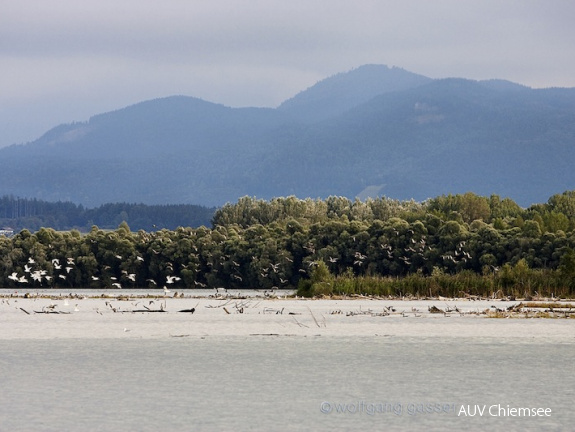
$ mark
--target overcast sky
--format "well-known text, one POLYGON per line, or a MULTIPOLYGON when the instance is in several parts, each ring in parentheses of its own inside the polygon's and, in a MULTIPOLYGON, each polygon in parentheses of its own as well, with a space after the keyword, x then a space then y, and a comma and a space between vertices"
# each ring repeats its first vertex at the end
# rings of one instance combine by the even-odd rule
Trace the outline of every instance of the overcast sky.
POLYGON ((575 1, 566 0, 244 0, 5 0, 0 3, 0 146, 33 140, 52 127, 62 123, 87 120, 90 116, 149 99, 178 94, 193 96, 230 106, 274 106, 325 77, 369 63, 396 66, 434 78, 457 77, 476 79, 500 78, 535 87, 575 87, 575 1))

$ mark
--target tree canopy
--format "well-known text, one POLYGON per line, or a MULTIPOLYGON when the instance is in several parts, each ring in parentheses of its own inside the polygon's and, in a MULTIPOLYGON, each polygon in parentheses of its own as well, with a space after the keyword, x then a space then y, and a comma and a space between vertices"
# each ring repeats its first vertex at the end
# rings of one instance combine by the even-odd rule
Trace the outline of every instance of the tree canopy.
MULTIPOLYGON (((510 200, 471 194, 441 196, 422 203, 381 198, 362 201, 336 197, 302 200, 295 197, 278 198, 268 201, 245 197, 234 204, 227 204, 215 212, 211 227, 182 227, 149 232, 144 230, 133 231, 125 220, 112 232, 95 226, 85 235, 76 230, 61 232, 45 227, 33 233, 25 229, 10 238, 0 237, 1 281, 6 287, 111 287, 118 283, 124 288, 172 285, 181 288, 255 288, 262 289, 293 288, 312 279, 315 272, 318 283, 326 279, 326 272, 333 278, 408 280, 443 281, 465 292, 476 286, 483 286, 491 292, 542 293, 571 295, 574 287, 573 251, 575 247, 575 194, 567 192, 550 197, 549 202, 522 209, 510 200)), ((429 289, 415 284, 416 292, 429 289)))

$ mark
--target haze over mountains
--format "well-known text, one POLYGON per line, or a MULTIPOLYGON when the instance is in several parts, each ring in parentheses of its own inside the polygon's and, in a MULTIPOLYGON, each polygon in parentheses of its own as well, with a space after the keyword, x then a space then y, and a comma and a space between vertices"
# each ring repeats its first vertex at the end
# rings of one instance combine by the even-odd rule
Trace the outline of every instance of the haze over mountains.
POLYGON ((87 122, 56 126, 34 142, 0 149, 0 193, 94 206, 109 202, 139 202, 147 204, 189 203, 216 207, 245 195, 268 199, 275 196, 322 197, 333 195, 364 198, 371 195, 421 200, 443 194, 473 192, 482 195, 508 196, 523 206, 546 201, 551 195, 575 188, 575 88, 533 89, 503 80, 477 81, 455 78, 435 80, 400 69, 377 65, 368 65, 325 79, 275 108, 232 108, 191 97, 175 96, 148 101, 93 117, 87 122))

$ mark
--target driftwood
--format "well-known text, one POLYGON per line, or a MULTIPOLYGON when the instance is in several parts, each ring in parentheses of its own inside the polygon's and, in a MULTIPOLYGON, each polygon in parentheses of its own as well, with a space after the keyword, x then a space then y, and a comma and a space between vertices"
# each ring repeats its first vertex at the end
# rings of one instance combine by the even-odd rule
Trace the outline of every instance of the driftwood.
POLYGON ((160 309, 143 309, 139 310, 123 311, 122 312, 141 313, 160 313, 167 312, 166 310, 160 309))
POLYGON ((49 310, 47 311, 34 311, 35 314, 70 314, 70 312, 57 311, 53 310, 49 310))
MULTIPOLYGON (((311 309, 311 308, 308 307, 308 309, 313 319, 313 320, 317 326, 318 327, 320 327, 320 325, 314 315, 311 309)), ((325 326, 325 319, 324 321, 324 328, 325 326)))
POLYGON ((227 305, 232 302, 232 300, 228 300, 228 301, 220 305, 215 306, 211 305, 207 305, 204 307, 209 308, 221 308, 227 305))
POLYGON ((180 310, 177 312, 185 313, 189 313, 193 314, 196 310, 199 304, 199 302, 198 302, 195 307, 188 309, 180 310))
POLYGON ((507 309, 508 312, 520 312, 523 307, 523 303, 521 301, 520 303, 513 305, 509 306, 507 309))
POLYGON ((297 325, 301 327, 304 327, 309 328, 308 326, 302 323, 300 323, 294 316, 294 320, 297 325))
POLYGON ((19 309, 26 313, 26 314, 30 315, 30 313, 21 307, 19 309))

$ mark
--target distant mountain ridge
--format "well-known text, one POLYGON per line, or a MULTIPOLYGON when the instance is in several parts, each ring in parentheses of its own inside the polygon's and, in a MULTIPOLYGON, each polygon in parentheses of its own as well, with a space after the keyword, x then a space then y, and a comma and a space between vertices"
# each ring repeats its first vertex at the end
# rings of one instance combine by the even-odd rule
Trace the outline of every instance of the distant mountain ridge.
POLYGON ((345 112, 370 100, 375 96, 390 92, 405 90, 429 83, 432 79, 424 76, 412 73, 400 68, 369 64, 352 70, 346 73, 340 73, 320 81, 314 85, 282 103, 277 109, 283 112, 288 113, 300 120, 309 121, 323 120, 345 112))
POLYGON ((147 101, 90 118, 88 122, 57 126, 32 143, 0 149, 0 193, 54 201, 69 201, 92 207, 109 202, 139 202, 147 204, 192 204, 218 206, 247 195, 263 198, 292 195, 307 197, 384 195, 392 198, 421 200, 443 194, 473 192, 483 195, 497 194, 510 197, 522 205, 546 201, 549 196, 575 187, 575 174, 571 168, 575 158, 575 89, 534 89, 502 80, 475 81, 457 78, 432 79, 400 69, 377 65, 367 65, 323 80, 275 108, 231 108, 192 97, 176 96, 147 101))

